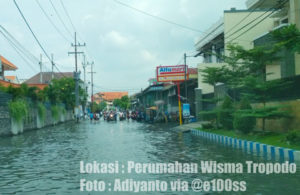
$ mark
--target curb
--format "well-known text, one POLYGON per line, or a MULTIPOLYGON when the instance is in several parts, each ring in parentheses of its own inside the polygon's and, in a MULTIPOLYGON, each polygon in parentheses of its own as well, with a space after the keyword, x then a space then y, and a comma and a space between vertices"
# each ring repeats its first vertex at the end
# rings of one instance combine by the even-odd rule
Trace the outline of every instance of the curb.
POLYGON ((286 148, 272 146, 272 145, 263 144, 258 142, 248 141, 240 139, 216 134, 203 131, 194 129, 191 129, 191 133, 195 135, 200 136, 223 145, 237 149, 241 149, 245 152, 249 153, 253 155, 262 156, 267 159, 271 159, 270 160, 283 162, 284 161, 295 162, 300 163, 300 151, 295 150, 286 148))

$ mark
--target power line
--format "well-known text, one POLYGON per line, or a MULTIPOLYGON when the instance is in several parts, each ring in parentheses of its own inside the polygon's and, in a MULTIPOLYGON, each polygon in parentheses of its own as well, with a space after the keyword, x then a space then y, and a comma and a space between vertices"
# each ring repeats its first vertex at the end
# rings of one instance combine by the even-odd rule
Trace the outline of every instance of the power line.
MULTIPOLYGON (((255 7, 254 9, 249 12, 251 13, 249 13, 236 24, 230 29, 225 33, 228 33, 232 31, 232 30, 240 24, 253 13, 255 12, 255 7)), ((261 1, 259 5, 256 6, 258 7, 264 3, 264 1, 261 1)))
POLYGON ((36 0, 36 2, 42 11, 43 13, 51 24, 55 29, 63 38, 64 39, 68 42, 70 42, 70 41, 59 29, 54 23, 48 15, 41 5, 38 0, 36 0))
POLYGON ((31 61, 35 63, 40 61, 30 52, 20 43, 14 38, 14 36, 7 31, 6 28, 4 28, 1 24, 0 27, 6 34, 14 43, 16 45, 20 48, 21 48, 20 51, 22 50, 22 51, 28 58, 29 60, 29 57, 31 61))
MULTIPOLYGON (((29 29, 31 33, 41 49, 42 49, 43 52, 46 56, 51 63, 52 61, 45 49, 43 47, 33 31, 30 26, 22 12, 17 3, 16 0, 14 0, 14 3, 18 10, 21 16, 29 29)), ((58 67, 55 64, 55 68, 65 77, 65 75, 59 71, 58 67)))
MULTIPOLYGON (((274 10, 266 16, 260 20, 260 21, 256 23, 248 29, 246 30, 248 31, 245 31, 236 37, 229 41, 230 42, 231 42, 235 40, 243 35, 247 32, 252 29, 263 21, 271 15, 276 11, 277 11, 276 9, 274 10)), ((279 5, 278 4, 278 8, 279 8, 285 4, 285 3, 289 1, 287 0, 284 1, 284 2, 279 5)))
POLYGON ((262 17, 267 13, 269 12, 267 11, 265 12, 248 23, 243 26, 237 30, 230 34, 225 37, 227 40, 229 38, 240 31, 256 21, 258 21, 256 20, 262 17))
POLYGON ((73 36, 73 35, 69 30, 64 22, 61 17, 54 5, 52 1, 53 0, 49 0, 50 3, 56 14, 60 21, 63 25, 65 29, 71 36, 72 38, 73 36))
POLYGON ((49 60, 50 62, 51 60, 51 59, 43 47, 33 31, 30 26, 22 12, 19 7, 17 3, 16 4, 16 0, 14 0, 14 2, 19 12, 23 19, 30 31, 36 41, 42 50, 49 60))
POLYGON ((154 15, 153 15, 142 10, 136 8, 124 3, 117 0, 113 0, 117 3, 121 5, 126 7, 143 14, 159 20, 164 22, 178 26, 185 29, 200 33, 206 33, 202 31, 188 26, 177 23, 161 17, 154 15))
MULTIPOLYGON (((256 21, 262 17, 266 14, 268 14, 268 15, 261 20, 262 21, 269 17, 272 14, 279 8, 287 2, 287 0, 285 0, 283 3, 279 4, 276 5, 272 7, 259 16, 254 19, 248 23, 246 24, 242 27, 237 30, 229 35, 225 37, 227 39, 234 35, 235 34, 248 26, 256 21), (272 11, 271 13, 267 13, 271 11, 272 11)), ((237 39, 239 37, 241 36, 239 36, 234 39, 233 40, 237 39)), ((260 23, 259 21, 258 25, 260 23)), ((256 26, 255 24, 254 26, 256 26)), ((252 29, 251 27, 250 29, 252 29)))
POLYGON ((72 26, 74 31, 77 32, 77 31, 74 25, 68 12, 62 0, 60 0, 61 6, 62 4, 63 9, 69 20, 71 24, 71 26, 72 26))
POLYGON ((26 60, 24 56, 23 56, 24 54, 23 52, 23 55, 22 55, 18 47, 4 34, 3 31, 0 30, 0 32, 3 36, 5 38, 15 51, 25 62, 33 71, 34 72, 36 72, 36 69, 26 60))
MULTIPOLYGON (((76 31, 79 38, 80 38, 83 43, 84 41, 82 40, 84 40, 79 32, 77 31, 75 26, 73 22, 72 23, 72 18, 71 18, 69 13, 67 9, 62 0, 60 0, 60 2, 65 13, 75 33, 76 31)), ((87 50, 86 49, 86 53, 89 54, 87 50)))

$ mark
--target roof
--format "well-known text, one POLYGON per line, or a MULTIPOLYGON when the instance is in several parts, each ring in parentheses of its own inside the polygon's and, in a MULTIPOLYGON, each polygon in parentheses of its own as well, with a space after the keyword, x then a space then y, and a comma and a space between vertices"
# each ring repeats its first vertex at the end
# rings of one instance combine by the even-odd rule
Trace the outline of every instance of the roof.
POLYGON ((94 97, 99 96, 101 96, 102 99, 106 101, 112 101, 116 99, 121 99, 122 97, 127 95, 128 97, 128 92, 100 92, 96 94, 95 93, 94 97))
POLYGON ((42 90, 49 85, 47 84, 28 84, 29 87, 37 87, 37 88, 42 90))
POLYGON ((4 68, 4 70, 14 70, 19 69, 17 67, 5 58, 2 56, 0 56, 1 62, 4 68))
POLYGON ((15 80, 16 78, 16 76, 5 76, 6 79, 11 80, 15 80))
POLYGON ((0 85, 6 87, 10 86, 10 85, 14 87, 20 87, 20 84, 13 83, 8 81, 5 81, 0 79, 0 85))
MULTIPOLYGON (((52 72, 42 72, 42 82, 40 82, 40 77, 41 73, 39 73, 30 78, 23 83, 30 84, 36 84, 40 83, 49 84, 51 82, 52 78, 52 72)), ((73 72, 65 72, 57 73, 59 72, 54 72, 54 79, 59 79, 65 77, 72 78, 74 77, 73 72)))

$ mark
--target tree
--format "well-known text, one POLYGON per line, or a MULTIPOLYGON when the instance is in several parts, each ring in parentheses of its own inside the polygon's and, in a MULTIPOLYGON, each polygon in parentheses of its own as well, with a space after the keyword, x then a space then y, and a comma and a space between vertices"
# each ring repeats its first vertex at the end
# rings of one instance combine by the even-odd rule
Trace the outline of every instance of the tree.
MULTIPOLYGON (((280 42, 272 45, 256 46, 253 49, 247 50, 240 46, 236 45, 229 45, 230 56, 223 56, 224 60, 228 64, 219 68, 212 68, 210 67, 203 70, 204 76, 203 82, 215 86, 216 83, 221 81, 229 87, 233 87, 234 92, 237 88, 242 89, 244 95, 253 102, 260 103, 263 105, 259 108, 255 108, 253 112, 246 113, 245 116, 249 117, 260 118, 263 124, 262 130, 265 131, 265 123, 267 119, 274 119, 286 117, 289 117, 288 113, 279 106, 267 106, 267 102, 273 99, 275 93, 279 93, 284 88, 288 87, 289 83, 282 80, 277 80, 267 81, 267 77, 266 66, 276 60, 282 58, 278 54, 283 48, 293 51, 300 51, 300 31, 293 25, 272 32, 273 38, 280 42)), ((237 99, 235 93, 233 99, 237 99)))
POLYGON ((99 107, 100 111, 104 110, 107 106, 107 103, 105 101, 101 101, 103 102, 100 102, 99 107))
POLYGON ((127 95, 122 97, 120 98, 122 99, 116 99, 113 101, 113 105, 116 107, 118 107, 125 110, 129 108, 130 104, 130 101, 128 96, 127 95))
POLYGON ((281 48, 283 47, 288 50, 291 51, 300 53, 300 32, 297 28, 295 24, 291 24, 291 25, 272 31, 272 35, 275 40, 279 42, 274 46, 281 48))
MULTIPOLYGON (((69 78, 65 78, 57 79, 53 79, 49 87, 44 89, 49 99, 52 104, 63 103, 68 107, 66 108, 73 108, 75 105, 75 95, 74 91, 75 87, 75 82, 73 78, 69 78)), ((79 86, 79 99, 81 100, 81 104, 85 104, 85 103, 87 99, 87 95, 85 91, 82 87, 79 86)))
POLYGON ((217 83, 222 83, 226 82, 226 78, 224 77, 225 67, 225 66, 221 67, 207 67, 201 71, 202 73, 203 78, 203 82, 211 85, 215 87, 217 83))

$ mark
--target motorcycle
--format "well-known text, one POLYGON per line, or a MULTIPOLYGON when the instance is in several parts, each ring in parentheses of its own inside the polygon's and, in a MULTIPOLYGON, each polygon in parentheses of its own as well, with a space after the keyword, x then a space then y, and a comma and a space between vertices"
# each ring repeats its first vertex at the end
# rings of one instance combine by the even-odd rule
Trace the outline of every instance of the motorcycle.
POLYGON ((120 112, 119 117, 120 122, 121 121, 126 119, 125 113, 124 112, 120 112))
POLYGON ((107 120, 108 121, 116 121, 116 117, 114 113, 110 113, 109 115, 108 113, 107 120))

